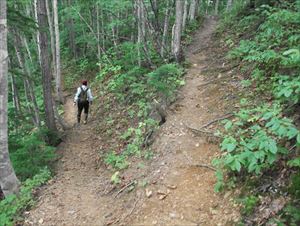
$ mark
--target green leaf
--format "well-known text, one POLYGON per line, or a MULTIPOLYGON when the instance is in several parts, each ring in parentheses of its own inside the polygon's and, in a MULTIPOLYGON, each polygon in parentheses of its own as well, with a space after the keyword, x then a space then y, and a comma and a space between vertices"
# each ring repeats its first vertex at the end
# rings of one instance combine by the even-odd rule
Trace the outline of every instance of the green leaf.
POLYGON ((275 140, 271 139, 270 139, 268 143, 268 148, 271 153, 276 154, 278 149, 277 150, 277 145, 275 140))
POLYGON ((300 167, 300 157, 297 158, 289 161, 288 162, 287 164, 291 167, 300 167))
POLYGON ((300 132, 297 136, 297 144, 300 145, 300 132))
POLYGON ((227 121, 227 122, 224 127, 227 132, 232 126, 233 125, 231 121, 227 121))

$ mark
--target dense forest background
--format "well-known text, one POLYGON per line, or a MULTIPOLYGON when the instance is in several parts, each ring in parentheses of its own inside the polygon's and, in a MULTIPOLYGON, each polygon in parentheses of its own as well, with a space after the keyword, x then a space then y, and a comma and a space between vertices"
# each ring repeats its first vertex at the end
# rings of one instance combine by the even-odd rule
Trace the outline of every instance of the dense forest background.
MULTIPOLYGON (((0 183, 3 195, 1 203, 0 224, 14 221, 16 216, 31 205, 32 195, 31 190, 47 181, 51 176, 51 170, 57 158, 55 147, 61 142, 63 131, 70 129, 63 119, 63 106, 66 94, 72 93, 81 80, 87 78, 96 95, 96 109, 103 108, 108 109, 118 104, 118 110, 126 110, 131 121, 117 141, 126 143, 125 151, 121 153, 112 151, 105 154, 104 161, 120 171, 128 166, 127 157, 132 156, 151 158, 152 154, 147 148, 145 141, 159 125, 164 116, 161 109, 166 107, 176 99, 175 91, 184 84, 183 76, 184 70, 188 65, 184 58, 184 47, 191 42, 192 33, 199 28, 205 16, 220 16, 220 24, 216 36, 224 48, 224 55, 238 66, 238 71, 243 77, 243 87, 240 108, 234 115, 234 120, 224 120, 224 128, 216 134, 222 138, 221 144, 222 156, 214 161, 214 166, 218 169, 216 175, 218 179, 215 190, 231 189, 237 186, 246 187, 240 202, 244 205, 243 213, 246 223, 258 218, 253 212, 262 202, 259 197, 261 192, 252 187, 262 187, 262 180, 266 189, 277 189, 274 193, 277 198, 285 197, 272 222, 279 224, 297 225, 300 220, 299 210, 300 180, 299 168, 300 164, 299 152, 300 136, 299 128, 300 56, 300 1, 244 0, 217 0, 213 1, 185 0, 108 0, 9 0, 0 2, 1 51, 7 51, 8 56, 1 54, 1 88, 1 134, 0 183), (155 107, 157 116, 152 117, 154 99, 159 106, 155 107), (6 18, 7 11, 7 26, 4 22, 6 18), (16 197, 13 193, 22 194, 16 197)), ((108 137, 117 135, 114 131, 109 131, 108 137)), ((110 148, 116 150, 119 146, 115 144, 110 148)), ((113 118, 108 118, 107 123, 113 123, 113 118)))

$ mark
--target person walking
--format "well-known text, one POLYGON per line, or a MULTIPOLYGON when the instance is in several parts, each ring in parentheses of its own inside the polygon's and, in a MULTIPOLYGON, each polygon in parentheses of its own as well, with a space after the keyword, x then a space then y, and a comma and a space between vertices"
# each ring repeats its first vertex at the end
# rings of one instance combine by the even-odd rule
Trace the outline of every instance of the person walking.
POLYGON ((89 109, 89 105, 91 105, 93 100, 93 98, 91 90, 87 85, 87 80, 83 80, 81 86, 77 88, 77 91, 74 98, 74 107, 77 103, 78 110, 77 119, 78 126, 80 124, 81 118, 81 114, 84 109, 84 119, 83 123, 86 124, 87 122, 89 109))

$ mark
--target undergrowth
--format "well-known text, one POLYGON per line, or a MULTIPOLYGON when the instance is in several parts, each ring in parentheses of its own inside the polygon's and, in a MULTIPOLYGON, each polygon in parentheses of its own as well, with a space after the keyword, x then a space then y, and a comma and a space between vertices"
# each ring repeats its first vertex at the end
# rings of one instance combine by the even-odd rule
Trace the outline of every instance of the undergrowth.
MULTIPOLYGON (((221 191, 224 187, 234 187, 236 183, 245 183, 250 180, 258 181, 272 171, 274 176, 283 172, 282 169, 288 169, 290 179, 285 182, 286 186, 290 187, 288 193, 292 201, 271 220, 283 224, 296 225, 300 223, 299 198, 300 136, 298 116, 300 98, 300 1, 287 1, 272 5, 264 4, 254 10, 250 10, 246 5, 237 5, 235 13, 225 17, 219 31, 224 33, 228 26, 232 27, 231 31, 227 30, 225 44, 230 50, 228 56, 230 60, 239 62, 243 67, 241 71, 245 74, 245 80, 242 82, 246 91, 239 111, 235 113, 235 119, 224 121, 224 130, 217 132, 222 138, 221 147, 222 155, 213 162, 218 168, 217 175, 218 182, 215 187, 216 191, 221 191)), ((245 207, 244 214, 250 214, 259 202, 255 197, 246 195, 244 199, 245 207)))
POLYGON ((17 224, 18 221, 22 221, 21 213, 30 207, 33 206, 34 202, 33 197, 33 190, 39 187, 47 182, 51 176, 50 172, 46 167, 37 174, 31 179, 28 179, 23 182, 21 186, 20 191, 18 195, 11 195, 5 198, 4 200, 0 201, 0 225, 6 225, 8 226, 17 224))

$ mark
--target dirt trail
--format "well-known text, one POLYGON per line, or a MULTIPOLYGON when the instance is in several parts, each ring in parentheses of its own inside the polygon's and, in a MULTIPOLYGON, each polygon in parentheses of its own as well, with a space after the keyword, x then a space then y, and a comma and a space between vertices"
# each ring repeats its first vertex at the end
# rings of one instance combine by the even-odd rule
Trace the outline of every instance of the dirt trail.
MULTIPOLYGON (((126 178, 143 175, 143 181, 147 182, 147 187, 139 186, 131 193, 122 193, 118 198, 114 198, 118 190, 113 190, 114 194, 105 191, 110 190, 109 179, 112 173, 97 163, 98 155, 96 149, 97 143, 101 134, 96 134, 92 128, 96 125, 96 121, 91 122, 78 129, 70 130, 66 140, 58 147, 63 156, 58 165, 57 175, 41 192, 37 206, 27 214, 25 225, 34 225, 146 225, 231 225, 239 218, 231 203, 229 195, 222 196, 214 193, 213 188, 215 181, 214 171, 206 168, 191 166, 195 164, 210 164, 212 159, 218 153, 218 146, 208 143, 204 136, 195 136, 186 126, 198 128, 210 120, 224 114, 225 104, 222 98, 226 91, 220 84, 212 84, 201 86, 207 81, 202 71, 207 66, 206 48, 211 44, 211 36, 216 24, 215 19, 207 19, 204 24, 195 35, 193 43, 186 50, 187 59, 191 64, 186 76, 186 84, 180 91, 178 101, 171 106, 166 123, 162 127, 152 149, 156 153, 153 161, 145 163, 145 167, 136 168, 132 167, 124 174, 126 178), (149 198, 145 195, 146 191, 153 194, 149 198)), ((75 109, 72 105, 72 99, 68 99, 65 108, 65 119, 69 124, 73 124, 75 120, 75 109)))

